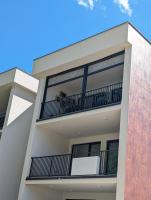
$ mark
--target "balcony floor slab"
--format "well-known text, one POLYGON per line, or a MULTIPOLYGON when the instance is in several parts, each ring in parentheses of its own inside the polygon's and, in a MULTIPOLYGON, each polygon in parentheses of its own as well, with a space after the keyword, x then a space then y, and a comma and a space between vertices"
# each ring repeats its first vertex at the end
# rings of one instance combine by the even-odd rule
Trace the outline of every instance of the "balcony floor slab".
POLYGON ((66 137, 69 138, 75 138, 81 136, 88 136, 100 134, 101 132, 104 133, 118 132, 119 130, 120 120, 120 116, 121 104, 120 104, 118 105, 117 105, 101 108, 96 109, 79 113, 72 114, 64 116, 51 119, 43 120, 44 121, 39 121, 36 123, 39 127, 47 129, 55 133, 61 134, 66 137))
POLYGON ((46 186, 52 189, 61 191, 86 192, 114 192, 116 191, 116 187, 117 181, 116 177, 110 177, 92 178, 86 177, 88 178, 78 178, 62 179, 58 179, 32 180, 26 180, 26 185, 37 185, 46 186))

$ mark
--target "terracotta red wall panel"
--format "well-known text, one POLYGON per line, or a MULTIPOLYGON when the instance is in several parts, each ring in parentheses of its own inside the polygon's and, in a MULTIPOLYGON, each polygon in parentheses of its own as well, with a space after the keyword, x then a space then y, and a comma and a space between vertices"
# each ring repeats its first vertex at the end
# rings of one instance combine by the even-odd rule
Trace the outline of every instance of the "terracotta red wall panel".
POLYGON ((126 173, 125 194, 125 200, 151 200, 151 64, 150 60, 151 54, 145 52, 140 50, 137 50, 133 49, 132 66, 130 80, 129 106, 128 117, 127 153, 126 158, 126 173))

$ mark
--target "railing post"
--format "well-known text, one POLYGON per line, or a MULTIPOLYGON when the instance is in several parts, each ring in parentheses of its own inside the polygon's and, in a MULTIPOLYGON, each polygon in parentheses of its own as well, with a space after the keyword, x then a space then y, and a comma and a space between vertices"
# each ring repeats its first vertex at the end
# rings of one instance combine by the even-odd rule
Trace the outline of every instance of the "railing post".
POLYGON ((40 119, 44 118, 43 117, 44 106, 44 102, 42 102, 41 105, 40 115, 40 119))
POLYGON ((85 66, 84 71, 84 75, 82 89, 81 103, 81 109, 83 109, 84 108, 85 98, 87 84, 88 70, 88 66, 85 66))
POLYGON ((70 154, 70 158, 69 171, 69 177, 71 175, 72 165, 72 154, 70 154))
POLYGON ((49 170, 49 174, 50 178, 51 176, 52 172, 51 174, 52 170, 52 159, 54 158, 51 157, 50 165, 49 170))
POLYGON ((102 172, 102 150, 100 153, 100 160, 99 173, 101 176, 102 172))

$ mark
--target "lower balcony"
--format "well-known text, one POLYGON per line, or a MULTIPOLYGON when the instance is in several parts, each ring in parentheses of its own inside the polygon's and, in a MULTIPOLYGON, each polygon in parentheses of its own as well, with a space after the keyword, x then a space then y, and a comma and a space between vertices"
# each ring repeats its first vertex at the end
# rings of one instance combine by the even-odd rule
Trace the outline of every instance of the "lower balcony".
POLYGON ((62 179, 83 178, 87 178, 116 177, 117 173, 118 154, 118 150, 105 150, 107 151, 102 151, 98 154, 89 155, 88 157, 82 157, 84 156, 77 157, 72 154, 59 155, 53 156, 38 157, 34 157, 32 158, 31 167, 29 175, 29 177, 27 177, 27 180, 33 180, 54 179, 62 179))

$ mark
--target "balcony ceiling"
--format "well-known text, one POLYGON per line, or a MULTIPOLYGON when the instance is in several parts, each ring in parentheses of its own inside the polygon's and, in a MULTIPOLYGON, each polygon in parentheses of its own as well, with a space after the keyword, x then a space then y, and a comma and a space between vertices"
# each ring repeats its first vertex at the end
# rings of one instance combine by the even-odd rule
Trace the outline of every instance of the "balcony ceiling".
POLYGON ((88 178, 84 179, 65 179, 47 180, 42 180, 26 181, 26 184, 43 186, 60 191, 73 192, 115 192, 116 190, 116 178, 88 178))
POLYGON ((4 86, 0 87, 0 114, 2 111, 2 113, 6 111, 6 109, 9 97, 11 88, 11 86, 4 86))
POLYGON ((55 133, 60 134, 68 138, 72 138, 95 135, 100 134, 117 132, 119 131, 120 121, 120 105, 115 105, 117 106, 111 106, 107 107, 79 113, 73 114, 52 119, 45 120, 37 122, 37 126, 44 128, 55 133))

